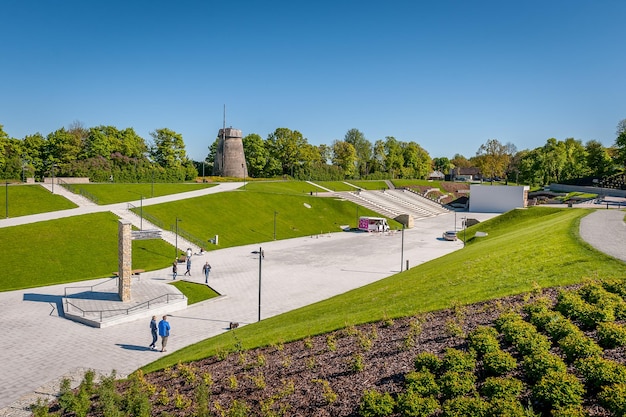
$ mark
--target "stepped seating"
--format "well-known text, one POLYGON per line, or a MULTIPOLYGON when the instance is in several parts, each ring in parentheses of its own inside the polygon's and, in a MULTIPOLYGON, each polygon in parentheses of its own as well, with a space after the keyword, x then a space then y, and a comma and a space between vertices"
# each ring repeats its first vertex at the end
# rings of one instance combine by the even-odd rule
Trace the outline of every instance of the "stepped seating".
POLYGON ((367 208, 387 217, 394 218, 401 214, 409 214, 415 219, 425 218, 447 213, 450 211, 435 202, 423 197, 416 193, 399 189, 379 191, 366 190, 351 192, 337 192, 333 194, 367 208))

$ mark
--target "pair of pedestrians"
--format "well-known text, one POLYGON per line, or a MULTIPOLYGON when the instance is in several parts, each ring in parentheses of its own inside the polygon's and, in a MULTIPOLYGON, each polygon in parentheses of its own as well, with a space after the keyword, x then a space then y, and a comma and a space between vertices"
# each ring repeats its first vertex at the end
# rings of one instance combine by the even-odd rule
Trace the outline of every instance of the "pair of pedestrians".
POLYGON ((170 333, 171 327, 167 319, 167 315, 164 315, 161 321, 157 324, 156 320, 156 316, 152 316, 150 327, 153 340, 149 347, 152 349, 156 350, 156 345, 159 335, 162 339, 162 345, 161 352, 166 352, 166 347, 167 343, 170 333))

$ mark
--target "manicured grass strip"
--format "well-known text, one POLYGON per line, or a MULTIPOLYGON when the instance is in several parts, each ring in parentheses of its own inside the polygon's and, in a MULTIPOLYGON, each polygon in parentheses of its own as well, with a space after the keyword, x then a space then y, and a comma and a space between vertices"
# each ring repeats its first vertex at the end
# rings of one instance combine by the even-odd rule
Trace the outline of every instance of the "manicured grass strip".
POLYGON ((15 217, 35 214, 54 211, 69 209, 77 207, 76 205, 65 198, 52 193, 39 185, 9 185, 7 189, 3 183, 0 187, 0 218, 5 218, 7 209, 7 193, 8 195, 8 217, 15 217))
POLYGON ((237 339, 229 332, 188 347, 148 365, 143 369, 150 371, 209 356, 223 349, 231 349, 239 340, 245 349, 283 341, 291 341, 341 328, 347 325, 378 321, 386 318, 409 316, 450 307, 454 303, 467 304, 530 291, 535 283, 543 288, 581 282, 587 278, 622 278, 626 272, 626 265, 593 249, 578 239, 579 220, 589 211, 545 208, 513 211, 468 229, 468 237, 473 236, 476 230, 489 232, 488 236, 469 240, 466 248, 372 284, 297 310, 264 320, 259 323, 245 326, 237 330, 237 339))
POLYGON ((358 189, 354 187, 349 185, 342 181, 316 181, 316 183, 321 185, 324 187, 334 191, 355 191, 358 189))
POLYGON ((386 182, 382 180, 370 181, 358 180, 347 180, 348 183, 355 185, 360 188, 366 190, 379 190, 388 189, 386 182))
MULTIPOLYGON (((118 270, 118 218, 111 213, 105 212, 41 222, 14 227, 0 228, 0 269, 3 273, 0 279, 0 291, 37 287, 55 284, 75 282, 102 277, 111 277, 113 272, 118 270)), ((173 248, 162 240, 133 240, 133 268, 149 270, 164 268, 171 263, 173 248)))
MULTIPOLYGON (((206 196, 169 203, 144 207, 143 211, 159 219, 166 225, 175 225, 176 218, 180 218, 179 227, 205 241, 219 234, 219 248, 230 247, 274 240, 274 219, 276 223, 276 240, 340 231, 340 225, 357 226, 357 206, 351 202, 328 198, 305 195, 279 194, 247 190, 212 194, 206 196)), ((381 216, 360 206, 358 212, 359 216, 381 216)), ((400 223, 390 220, 390 227, 401 228, 400 223)), ((212 250, 217 248, 207 243, 205 249, 212 250)))
POLYGON ((399 188, 403 187, 416 186, 428 186, 432 188, 437 188, 441 189, 441 182, 439 181, 420 180, 414 179, 395 179, 391 180, 394 185, 399 188))
POLYGON ((246 183, 244 190, 268 193, 285 194, 295 194, 299 195, 320 192, 324 192, 324 190, 318 187, 303 181, 257 181, 259 182, 246 183))
POLYGON ((194 304, 200 302, 213 298, 217 297, 220 295, 207 285, 181 280, 170 283, 181 291, 188 299, 188 305, 194 304))
POLYGON ((89 193, 95 196, 99 205, 104 205, 128 201, 140 200, 141 196, 148 198, 197 190, 215 186, 217 184, 197 183, 139 183, 135 184, 123 183, 105 184, 91 183, 89 184, 72 184, 67 186, 75 193, 80 194, 80 189, 84 189, 89 193))

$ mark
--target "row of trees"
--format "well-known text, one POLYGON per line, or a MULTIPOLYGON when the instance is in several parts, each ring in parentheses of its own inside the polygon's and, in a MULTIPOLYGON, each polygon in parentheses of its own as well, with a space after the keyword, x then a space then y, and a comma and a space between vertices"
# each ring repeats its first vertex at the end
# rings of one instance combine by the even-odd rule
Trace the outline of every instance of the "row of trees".
MULTIPOLYGON (((403 142, 391 137, 376 141, 374 145, 367 141, 362 133, 356 129, 349 130, 343 140, 336 140, 329 146, 324 144, 316 146, 309 143, 300 132, 284 128, 278 128, 264 140, 257 134, 250 134, 243 138, 243 144, 248 166, 249 175, 253 177, 274 177, 286 175, 299 179, 334 180, 342 180, 348 178, 426 178, 432 169, 432 162, 428 153, 415 142, 403 142)), ((216 154, 219 138, 211 146, 207 162, 211 168, 216 154)))
POLYGON ((113 180, 118 182, 177 181, 189 180, 196 177, 197 172, 192 161, 187 157, 182 135, 166 128, 158 129, 151 133, 152 140, 148 143, 131 128, 120 130, 112 126, 101 126, 85 128, 77 122, 67 128, 61 128, 45 136, 38 133, 19 139, 9 138, 0 124, 0 171, 5 179, 32 177, 40 178, 48 176, 89 177, 92 181, 101 182, 113 180))
MULTIPOLYGON (((427 151, 414 141, 404 142, 390 136, 372 143, 357 129, 350 129, 341 140, 334 140, 331 145, 312 145, 299 131, 280 127, 264 138, 254 133, 242 138, 250 177, 277 177, 287 175, 300 179, 331 180, 355 179, 410 178, 425 179, 435 169, 447 174, 454 168, 478 167, 485 177, 502 177, 511 181, 535 185, 587 177, 601 178, 615 173, 626 165, 626 118, 618 123, 615 145, 606 149, 599 141, 591 140, 584 144, 579 140, 568 138, 564 140, 548 139, 545 145, 531 150, 518 151, 512 143, 502 144, 498 139, 490 139, 479 147, 475 156, 468 158, 458 154, 451 159, 440 157, 432 159, 427 151)), ((45 136, 38 133, 19 139, 10 138, 0 126, 0 172, 6 180, 34 176, 38 178, 52 175, 52 169, 57 176, 85 176, 97 182, 113 180, 123 182, 176 181, 190 180, 204 173, 211 174, 219 138, 210 146, 206 161, 192 161, 187 157, 182 135, 166 128, 156 130, 150 133, 151 139, 148 143, 131 128, 120 130, 112 126, 83 127, 80 123, 74 123, 68 128, 61 128, 45 136)))

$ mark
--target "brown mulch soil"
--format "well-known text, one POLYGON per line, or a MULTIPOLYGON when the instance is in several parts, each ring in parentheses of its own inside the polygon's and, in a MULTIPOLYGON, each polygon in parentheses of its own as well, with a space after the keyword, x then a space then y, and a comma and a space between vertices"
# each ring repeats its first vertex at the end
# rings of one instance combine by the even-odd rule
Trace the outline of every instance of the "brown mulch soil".
MULTIPOLYGON (((156 392, 151 398, 153 405, 152 415, 193 416, 196 391, 199 381, 209 375, 211 381, 209 407, 213 415, 221 415, 218 410, 229 410, 234 402, 245 403, 250 409, 249 415, 324 416, 358 416, 358 407, 364 390, 375 389, 380 392, 399 393, 404 389, 404 375, 413 370, 413 361, 418 352, 432 352, 441 357, 446 348, 466 349, 464 335, 479 325, 491 325, 504 310, 517 309, 529 299, 530 295, 521 295, 467 306, 457 306, 450 309, 410 318, 404 318, 351 327, 325 335, 316 336, 295 342, 208 358, 200 361, 145 375, 145 380, 154 386, 156 392), (156 400, 164 387, 170 400, 169 405, 159 405, 156 400), (177 395, 191 399, 188 405, 177 408, 174 400, 177 395), (185 372, 192 370, 197 380, 191 383, 185 372), (362 370, 354 363, 360 357, 362 370), (271 414, 266 410, 273 410, 277 414, 271 414)), ((595 398, 585 398, 585 408, 592 417, 609 416, 608 412, 598 405, 595 398)), ((624 349, 605 350, 605 358, 625 363, 624 349)), ((556 299, 557 289, 544 290, 542 294, 556 299)), ((524 405, 531 404, 529 392, 525 392, 521 400, 524 405)), ((503 348, 520 360, 515 351, 502 343, 503 348)), ((512 375, 524 381, 524 375, 517 369, 512 375)), ((483 377, 479 367, 477 373, 479 385, 483 377)), ((237 337, 237 330, 232 330, 233 337, 237 337)), ((119 389, 129 385, 124 382, 119 389)))

